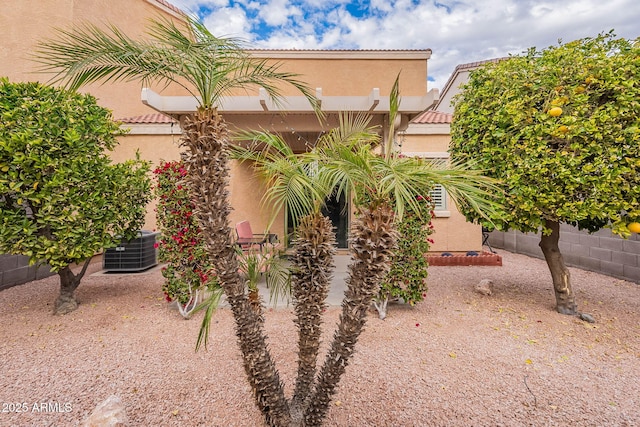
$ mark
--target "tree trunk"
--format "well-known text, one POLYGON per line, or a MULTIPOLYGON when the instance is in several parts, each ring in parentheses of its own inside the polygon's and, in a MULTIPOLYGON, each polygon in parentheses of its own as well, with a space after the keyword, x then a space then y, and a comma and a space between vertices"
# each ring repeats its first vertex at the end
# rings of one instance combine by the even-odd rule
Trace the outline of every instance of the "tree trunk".
POLYGON ((229 173, 227 128, 223 118, 214 110, 210 109, 197 112, 194 117, 187 117, 184 123, 184 133, 180 143, 186 148, 183 157, 187 166, 186 183, 195 201, 195 213, 203 231, 208 255, 214 262, 217 274, 234 316, 237 336, 243 359, 244 367, 258 407, 264 415, 267 426, 285 426, 291 424, 288 403, 284 395, 283 385, 267 346, 263 323, 252 307, 245 291, 245 285, 238 271, 239 265, 230 227, 228 223, 230 210, 227 187, 229 173))
POLYGON ((315 378, 320 341, 322 320, 322 313, 326 306, 325 302, 329 291, 330 279, 334 268, 335 238, 331 221, 317 212, 302 219, 298 227, 298 236, 294 243, 295 250, 292 261, 292 290, 295 301, 296 324, 298 328, 298 369, 294 392, 291 404, 292 417, 295 423, 302 425, 304 409, 309 403, 308 399, 310 395, 315 378))
POLYGON ((551 273, 556 299, 556 308, 559 313, 570 315, 577 315, 577 308, 575 300, 575 296, 572 290, 570 279, 570 272, 566 267, 559 249, 558 243, 560 235, 559 228, 559 222, 556 221, 546 220, 546 227, 552 231, 550 235, 542 235, 541 240, 539 245, 542 250, 551 273))
POLYGON ((364 209, 352 225, 351 244, 354 259, 349 268, 349 276, 339 324, 329 351, 319 375, 317 384, 305 414, 305 426, 320 426, 326 414, 330 400, 345 369, 354 351, 355 345, 365 325, 367 312, 373 298, 376 294, 381 281, 389 271, 392 252, 395 248, 397 240, 393 222, 393 212, 389 205, 370 210, 364 209))
POLYGON ((59 315, 63 315, 76 310, 78 306, 78 302, 75 297, 75 291, 79 285, 81 280, 85 273, 92 258, 88 258, 85 262, 82 269, 78 275, 74 275, 70 267, 66 266, 58 272, 60 279, 60 292, 54 304, 54 314, 59 315))

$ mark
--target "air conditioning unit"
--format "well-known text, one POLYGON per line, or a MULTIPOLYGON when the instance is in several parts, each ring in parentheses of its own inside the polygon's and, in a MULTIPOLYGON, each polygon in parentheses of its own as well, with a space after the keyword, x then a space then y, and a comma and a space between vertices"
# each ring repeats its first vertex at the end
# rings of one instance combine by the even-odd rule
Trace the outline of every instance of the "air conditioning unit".
POLYGON ((103 269, 107 272, 137 272, 142 271, 157 265, 157 258, 155 245, 156 241, 156 236, 161 233, 142 230, 139 233, 139 237, 129 241, 124 241, 114 248, 106 249, 103 255, 103 269))

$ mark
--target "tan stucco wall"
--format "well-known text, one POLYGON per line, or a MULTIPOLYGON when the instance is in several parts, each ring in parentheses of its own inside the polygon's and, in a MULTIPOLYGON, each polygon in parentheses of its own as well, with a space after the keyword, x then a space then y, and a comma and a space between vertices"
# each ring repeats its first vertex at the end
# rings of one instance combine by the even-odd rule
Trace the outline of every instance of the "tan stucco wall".
MULTIPOLYGON (((167 17, 174 18, 172 14, 167 13, 145 0, 19 0, 3 5, 0 15, 0 28, 2 28, 2 42, 0 46, 0 76, 6 76, 12 81, 34 81, 47 82, 51 78, 50 74, 36 73, 39 65, 30 58, 38 43, 53 36, 55 27, 67 29, 89 22, 102 27, 108 23, 115 24, 126 33, 135 36, 142 35, 149 18, 167 17)), ((98 98, 99 104, 112 110, 115 118, 124 118, 154 112, 140 102, 141 82, 123 82, 115 84, 92 85, 82 88, 83 92, 91 93, 98 98)), ((162 93, 173 94, 180 93, 177 89, 167 88, 162 93)))
MULTIPOLYGON (((266 188, 254 174, 250 163, 239 164, 232 161, 229 175, 233 177, 230 181, 229 190, 230 201, 233 208, 230 217, 230 224, 232 228, 240 221, 249 220, 255 233, 261 233, 267 230, 272 213, 268 208, 262 205, 262 199, 266 188)), ((109 155, 116 162, 121 162, 135 157, 137 150, 140 154, 141 159, 151 162, 153 170, 164 161, 176 161, 180 159, 179 135, 166 135, 127 135, 119 138, 120 143, 114 152, 109 155)), ((155 230, 157 226, 155 215, 156 201, 154 200, 148 205, 144 229, 155 230)), ((275 218, 269 232, 276 233, 280 237, 284 236, 284 215, 279 213, 275 218)), ((155 184, 155 178, 152 174, 153 179, 155 184)))
POLYGON ((453 207, 450 210, 452 215, 448 218, 437 218, 432 222, 435 228, 435 232, 432 237, 434 241, 430 248, 430 252, 460 252, 475 251, 480 252, 482 249, 482 234, 480 226, 469 222, 453 207))
POLYGON ((249 221, 254 233, 263 233, 267 231, 277 234, 281 242, 283 241, 285 225, 283 213, 277 214, 270 228, 269 223, 274 214, 268 205, 264 205, 263 201, 263 197, 265 193, 265 187, 262 181, 255 176, 251 163, 245 163, 239 164, 234 161, 231 164, 230 172, 233 179, 230 180, 229 192, 231 204, 233 208, 230 217, 231 227, 233 228, 239 222, 245 220, 249 221))
POLYGON ((467 82, 469 78, 470 70, 461 70, 454 78, 453 82, 451 82, 450 86, 443 91, 436 107, 438 111, 452 114, 454 111, 454 107, 452 104, 453 98, 456 94, 460 92, 459 87, 467 82))
POLYGON ((429 152, 434 153, 447 152, 450 141, 450 135, 437 135, 409 135, 401 136, 402 142, 401 151, 407 153, 424 153, 429 152))
MULTIPOLYGON (((431 252, 453 252, 482 251, 482 235, 481 226, 468 222, 464 216, 457 210, 451 197, 447 196, 447 217, 437 216, 433 221, 435 232, 432 237, 434 241, 430 248, 431 252)), ((419 125, 409 129, 409 134, 402 135, 402 151, 406 153, 446 153, 450 142, 450 134, 432 133, 439 125, 419 125)))
MULTIPOLYGON (((378 58, 374 59, 284 59, 280 60, 283 70, 291 71, 300 75, 299 79, 304 81, 312 88, 321 87, 323 96, 357 96, 370 95, 372 88, 379 88, 381 96, 388 96, 398 74, 401 73, 400 80, 400 88, 403 96, 424 96, 427 92, 427 61, 415 59, 387 60, 378 58)), ((285 91, 287 95, 300 95, 289 86, 285 91)))

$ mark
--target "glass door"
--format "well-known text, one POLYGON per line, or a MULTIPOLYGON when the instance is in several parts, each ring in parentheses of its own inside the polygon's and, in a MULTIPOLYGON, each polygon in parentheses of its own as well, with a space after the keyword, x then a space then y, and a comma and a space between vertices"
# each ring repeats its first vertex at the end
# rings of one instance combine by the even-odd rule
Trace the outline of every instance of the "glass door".
MULTIPOLYGON (((339 248, 348 248, 348 240, 349 214, 348 203, 344 194, 339 198, 334 195, 330 196, 327 200, 325 206, 322 210, 322 214, 330 219, 333 225, 336 234, 337 246, 339 248)), ((291 212, 287 210, 287 247, 290 247, 294 236, 294 223, 291 212)))

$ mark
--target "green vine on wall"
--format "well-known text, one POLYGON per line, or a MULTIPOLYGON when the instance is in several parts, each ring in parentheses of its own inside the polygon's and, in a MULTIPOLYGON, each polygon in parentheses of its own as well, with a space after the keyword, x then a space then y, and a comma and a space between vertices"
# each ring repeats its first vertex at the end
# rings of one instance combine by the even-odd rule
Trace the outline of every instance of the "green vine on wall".
POLYGON ((418 196, 419 203, 419 212, 410 207, 406 210, 402 220, 397 222, 396 226, 400 236, 398 240, 398 247, 392 259, 391 269, 381 285, 380 291, 374 303, 382 320, 386 317, 388 300, 401 299, 406 303, 413 305, 424 300, 428 288, 426 283, 428 262, 426 256, 433 241, 429 236, 435 231, 432 223, 434 205, 429 197, 418 196))

